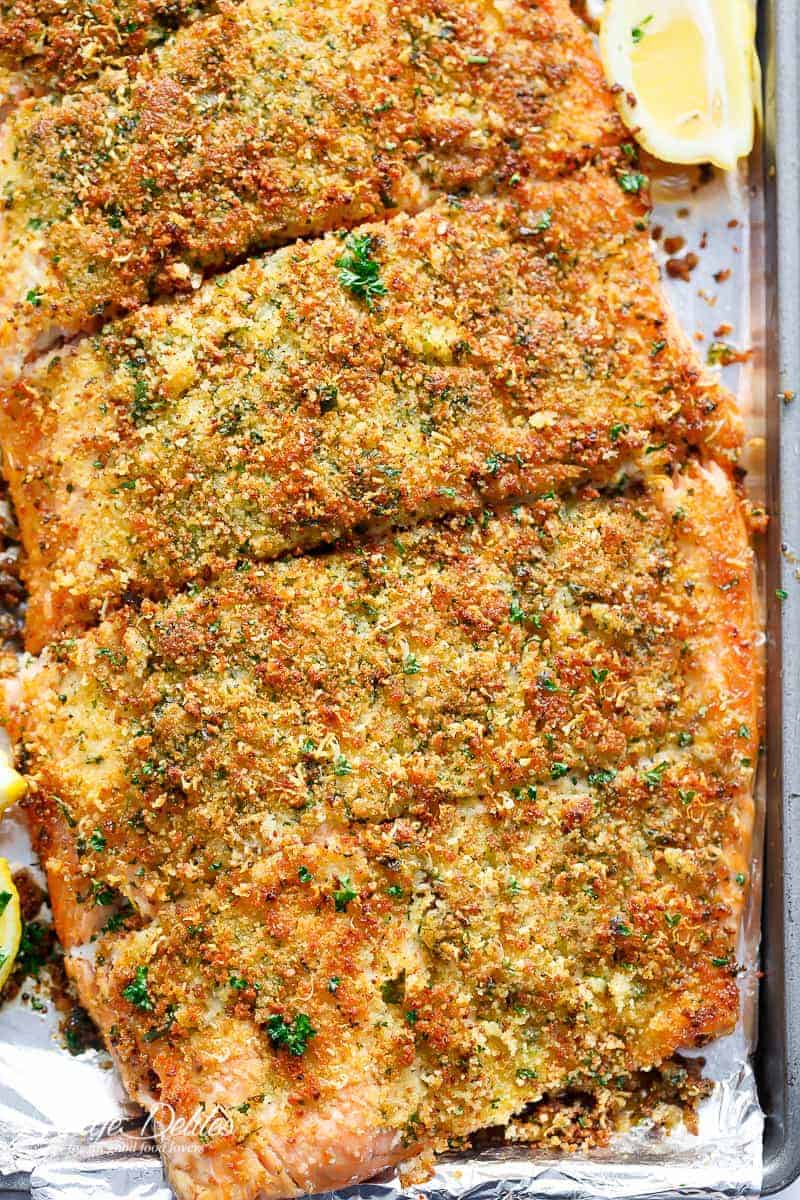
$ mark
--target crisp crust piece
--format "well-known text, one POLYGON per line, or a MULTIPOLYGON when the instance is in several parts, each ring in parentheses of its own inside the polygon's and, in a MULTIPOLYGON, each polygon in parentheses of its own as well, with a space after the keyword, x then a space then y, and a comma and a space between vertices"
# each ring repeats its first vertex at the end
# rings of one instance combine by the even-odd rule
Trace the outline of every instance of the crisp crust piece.
POLYGON ((476 520, 460 517, 325 554, 248 567, 168 603, 121 610, 91 633, 56 643, 27 681, 16 719, 38 821, 72 843, 44 857, 57 912, 87 913, 81 928, 58 927, 66 944, 101 928, 94 964, 77 952, 79 985, 140 1099, 189 1115, 203 1096, 222 1106, 232 1128, 163 1154, 182 1195, 223 1196, 223 1182, 242 1170, 241 1197, 310 1191, 367 1175, 379 1163, 502 1122, 541 1094, 646 1067, 732 1027, 737 1009, 735 942, 747 870, 760 689, 750 550, 738 500, 723 469, 689 462, 671 476, 652 473, 613 496, 593 490, 476 520), (302 1015, 314 1031, 294 1055, 274 1032, 302 1015), (344 1112, 365 1158, 340 1161, 344 1112), (317 1121, 310 1158, 304 1121, 317 1121))
POLYGON ((92 325, 100 316, 136 307, 157 293, 190 289, 199 273, 219 268, 254 250, 382 215, 394 209, 418 210, 437 192, 496 186, 528 173, 548 178, 570 169, 619 139, 621 128, 587 32, 565 0, 514 0, 501 6, 489 0, 357 0, 245 0, 182 30, 158 52, 131 62, 130 71, 53 102, 53 97, 31 98, 15 108, 0 137, 0 177, 8 200, 1 214, 0 344, 11 372, 31 350, 92 325))
POLYGON ((400 524, 445 511, 470 511, 506 497, 568 489, 590 475, 597 483, 615 476, 631 458, 654 463, 698 445, 724 459, 738 452, 741 425, 732 396, 704 372, 664 303, 639 202, 625 195, 614 175, 590 167, 563 181, 518 187, 514 199, 442 200, 423 214, 361 229, 386 293, 367 303, 347 288, 342 265, 352 243, 333 236, 277 252, 210 282, 187 302, 150 307, 30 371, 5 393, 0 412, 4 460, 27 554, 28 644, 35 651, 63 630, 84 625, 125 595, 163 595, 237 564, 327 542, 356 529, 400 524))
POLYGON ((128 56, 138 54, 160 45, 176 28, 217 7, 215 0, 93 0, 90 4, 83 0, 5 0, 0 7, 0 100, 47 88, 57 91, 71 91, 128 56))

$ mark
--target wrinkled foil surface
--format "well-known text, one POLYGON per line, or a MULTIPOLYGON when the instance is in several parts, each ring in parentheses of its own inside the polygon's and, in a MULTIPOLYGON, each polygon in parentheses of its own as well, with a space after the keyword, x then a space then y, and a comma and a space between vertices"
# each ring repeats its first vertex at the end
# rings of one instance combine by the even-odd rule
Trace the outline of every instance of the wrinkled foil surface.
MULTIPOLYGON (((404 1186, 394 1172, 336 1194, 331 1200, 499 1200, 503 1198, 660 1198, 679 1193, 725 1198, 758 1196, 761 1184, 763 1123, 750 1060, 755 1044, 761 865, 760 852, 764 803, 760 796, 755 834, 756 862, 740 947, 742 1010, 737 1032, 704 1049, 705 1077, 714 1080, 713 1093, 700 1105, 697 1137, 682 1128, 667 1136, 645 1125, 613 1138, 608 1149, 556 1157, 514 1145, 442 1156, 432 1177, 422 1185, 404 1186)), ((170 1200, 172 1193, 164 1181, 157 1148, 104 1053, 90 1050, 74 1058, 63 1046, 58 1030, 59 1014, 50 1002, 41 1014, 18 998, 0 1009, 0 1192, 30 1193, 35 1200, 170 1200)), ((700 261, 688 282, 665 275, 665 284, 683 326, 704 356, 720 325, 733 327, 723 340, 741 348, 757 348, 750 363, 724 368, 724 380, 738 393, 747 417, 749 492, 757 502, 763 493, 764 390, 758 366, 764 335, 759 267, 762 232, 760 200, 743 175, 717 176, 699 186, 700 174, 655 179, 653 227, 662 226, 665 236, 681 235, 700 261), (732 272, 723 284, 713 278, 720 271, 732 272)), ((0 852, 15 868, 35 863, 20 814, 12 809, 0 824, 0 852)), ((668 256, 656 245, 662 264, 668 256)))

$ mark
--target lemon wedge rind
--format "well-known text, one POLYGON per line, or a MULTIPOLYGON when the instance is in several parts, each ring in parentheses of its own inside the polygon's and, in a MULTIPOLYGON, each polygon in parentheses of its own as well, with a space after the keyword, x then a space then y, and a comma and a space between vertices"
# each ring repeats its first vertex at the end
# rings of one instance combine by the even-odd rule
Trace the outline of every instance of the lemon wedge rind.
POLYGON ((755 46, 755 14, 751 0, 607 0, 601 19, 600 47, 607 78, 616 90, 620 114, 642 147, 662 161, 684 164, 708 162, 729 171, 752 149, 755 132, 754 97, 759 75, 755 46))
POLYGON ((5 984, 13 968, 20 944, 22 930, 19 895, 13 881, 8 861, 0 857, 0 989, 5 984))

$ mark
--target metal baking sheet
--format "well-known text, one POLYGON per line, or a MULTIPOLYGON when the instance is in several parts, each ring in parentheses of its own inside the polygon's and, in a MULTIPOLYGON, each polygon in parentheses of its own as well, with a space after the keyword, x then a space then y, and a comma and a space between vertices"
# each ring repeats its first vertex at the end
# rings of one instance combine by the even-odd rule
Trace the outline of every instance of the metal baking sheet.
MULTIPOLYGON (((767 826, 764 945, 760 1046, 756 1070, 765 1123, 763 1190, 777 1191, 800 1171, 800 1002, 800 950, 792 931, 792 865, 800 862, 800 721, 795 680, 800 680, 800 590, 791 556, 780 555, 784 543, 800 556, 800 504, 792 503, 790 491, 800 460, 800 396, 794 408, 775 399, 779 392, 800 386, 800 232, 794 227, 800 212, 799 125, 796 108, 800 23, 794 0, 764 0, 761 5, 762 51, 767 85, 764 161, 756 154, 744 184, 720 177, 694 191, 683 183, 659 182, 660 215, 668 234, 685 233, 689 250, 710 230, 709 245, 689 283, 675 283, 672 289, 684 328, 710 342, 714 325, 731 324, 731 342, 757 347, 750 363, 727 371, 727 381, 743 395, 749 417, 751 478, 757 498, 763 490, 773 519, 766 552, 769 694, 765 811, 767 826), (713 272, 733 265, 736 270, 725 287, 714 287, 713 272), (774 599, 777 588, 785 588, 791 598, 782 606, 774 599)), ((712 1076, 723 1081, 701 1112, 701 1136, 654 1141, 645 1129, 599 1153, 557 1160, 527 1159, 517 1146, 443 1163, 430 1184, 408 1190, 389 1177, 340 1194, 369 1200, 396 1200, 401 1195, 443 1200, 459 1195, 489 1200, 502 1196, 672 1197, 689 1193, 729 1197, 756 1195, 761 1179, 761 1116, 747 1059, 757 984, 755 953, 759 912, 755 891, 746 941, 751 967, 744 981, 744 1017, 737 1034, 706 1052, 712 1076)), ((37 1200, 169 1199, 153 1145, 118 1135, 134 1113, 104 1055, 96 1052, 72 1059, 58 1044, 54 1022, 18 1004, 0 1015, 0 1189, 27 1188, 37 1200)), ((23 828, 5 821, 1 851, 20 864, 27 854, 23 828)))
POLYGON ((797 907, 800 900, 800 593, 796 557, 800 551, 800 402, 785 403, 782 396, 800 390, 800 24, 797 0, 762 0, 760 16, 760 46, 765 82, 764 156, 766 300, 765 363, 768 389, 766 458, 767 506, 771 517, 766 550, 768 596, 766 754, 767 768, 761 1010, 760 1032, 756 1066, 760 1098, 766 1116, 763 1190, 768 1196, 786 1187, 800 1175, 800 929, 797 924, 797 907), (785 603, 777 602, 778 588, 789 594, 785 603))

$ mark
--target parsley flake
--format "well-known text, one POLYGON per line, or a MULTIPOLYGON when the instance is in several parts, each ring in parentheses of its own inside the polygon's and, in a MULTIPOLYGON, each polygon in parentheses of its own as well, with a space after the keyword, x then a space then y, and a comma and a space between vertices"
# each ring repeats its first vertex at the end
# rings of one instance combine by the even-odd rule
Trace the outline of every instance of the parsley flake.
POLYGON ((518 600, 517 597, 512 597, 509 608, 509 619, 511 623, 522 624, 525 620, 525 613, 518 600))
POLYGON ((291 1022, 287 1022, 282 1015, 276 1014, 268 1018, 266 1025, 268 1036, 273 1046, 277 1048, 285 1047, 292 1056, 301 1057, 307 1048, 309 1041, 316 1036, 316 1031, 312 1026, 308 1016, 303 1013, 297 1013, 291 1022))
POLYGON ((349 876, 343 876, 340 880, 340 887, 333 894, 335 905, 336 912, 344 912, 351 901, 357 898, 358 892, 353 889, 349 876))
POLYGON ((647 176, 640 172, 624 172, 617 176, 618 182, 624 193, 639 195, 648 182, 647 176))
POLYGON ((631 32, 631 38, 635 45, 639 43, 644 39, 646 27, 654 21, 654 15, 651 14, 642 20, 639 25, 632 27, 631 32))
POLYGON ((339 279, 341 285, 359 299, 363 299, 370 310, 374 307, 374 298, 388 294, 386 286, 380 277, 380 265, 372 256, 372 236, 368 234, 361 235, 353 233, 348 236, 345 242, 346 253, 336 260, 336 265, 340 268, 339 279))
POLYGON ((142 1011, 150 1012, 154 1011, 154 1004, 148 990, 147 982, 148 968, 140 965, 136 968, 134 977, 122 991, 123 998, 142 1011))

